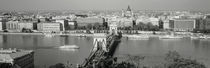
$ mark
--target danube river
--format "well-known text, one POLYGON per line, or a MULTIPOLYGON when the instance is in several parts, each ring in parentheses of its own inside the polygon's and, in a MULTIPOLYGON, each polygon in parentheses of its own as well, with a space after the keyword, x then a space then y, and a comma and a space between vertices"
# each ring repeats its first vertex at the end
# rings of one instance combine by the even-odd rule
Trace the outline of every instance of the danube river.
MULTIPOLYGON (((64 36, 65 37, 60 36, 50 37, 46 37, 39 35, 0 35, 0 47, 3 48, 8 48, 29 49, 33 49, 35 52, 34 60, 35 68, 46 68, 57 63, 66 63, 68 62, 74 64, 72 65, 80 64, 87 58, 93 45, 93 38, 91 37, 85 37, 87 38, 82 37, 64 36), (60 49, 56 48, 64 45, 77 45, 81 48, 77 50, 67 50, 60 49)), ((130 55, 139 55, 146 56, 146 58, 151 58, 149 59, 145 59, 145 63, 149 65, 152 64, 159 64, 159 62, 163 60, 164 55, 170 50, 174 50, 178 52, 183 56, 189 58, 195 59, 205 64, 206 65, 210 64, 210 39, 208 40, 192 40, 188 38, 176 40, 169 40, 163 39, 165 40, 160 40, 157 38, 151 38, 148 40, 128 40, 125 38, 123 38, 122 41, 116 51, 115 56, 119 57, 119 59, 121 59, 125 57, 123 56, 130 55)))

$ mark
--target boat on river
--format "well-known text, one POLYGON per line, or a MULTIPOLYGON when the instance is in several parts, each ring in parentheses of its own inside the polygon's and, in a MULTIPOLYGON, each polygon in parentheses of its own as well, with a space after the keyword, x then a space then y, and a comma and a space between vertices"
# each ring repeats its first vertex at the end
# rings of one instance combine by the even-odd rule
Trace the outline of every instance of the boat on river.
POLYGON ((159 39, 182 39, 184 37, 178 36, 167 35, 165 36, 160 36, 159 39))
POLYGON ((47 37, 54 37, 55 35, 56 34, 48 33, 44 33, 44 36, 47 37))
POLYGON ((194 39, 208 39, 210 37, 202 36, 192 36, 189 38, 194 39))
POLYGON ((159 36, 159 39, 180 39, 184 38, 184 37, 176 35, 175 34, 174 32, 170 32, 170 34, 169 35, 159 36))
POLYGON ((58 48, 63 49, 79 49, 80 47, 76 45, 66 45, 62 46, 58 47, 58 48))
POLYGON ((45 37, 54 37, 54 35, 50 34, 45 34, 45 37))
POLYGON ((134 35, 126 37, 130 40, 149 40, 149 36, 145 36, 141 35, 143 36, 134 35))

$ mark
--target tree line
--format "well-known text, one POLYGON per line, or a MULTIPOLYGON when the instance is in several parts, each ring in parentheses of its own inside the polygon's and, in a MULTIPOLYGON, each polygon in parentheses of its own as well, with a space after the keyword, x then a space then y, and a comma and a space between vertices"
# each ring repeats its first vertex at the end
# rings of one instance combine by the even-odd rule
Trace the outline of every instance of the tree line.
MULTIPOLYGON (((131 25, 133 26, 118 27, 119 30, 135 30, 150 31, 159 31, 161 29, 158 25, 154 25, 150 22, 146 23, 140 22, 136 25, 136 24, 131 25)), ((93 24, 89 24, 91 23, 84 25, 86 26, 79 26, 75 21, 75 25, 70 27, 74 27, 69 30, 108 30, 109 28, 107 22, 105 22, 102 24, 101 24, 97 22, 93 24)))

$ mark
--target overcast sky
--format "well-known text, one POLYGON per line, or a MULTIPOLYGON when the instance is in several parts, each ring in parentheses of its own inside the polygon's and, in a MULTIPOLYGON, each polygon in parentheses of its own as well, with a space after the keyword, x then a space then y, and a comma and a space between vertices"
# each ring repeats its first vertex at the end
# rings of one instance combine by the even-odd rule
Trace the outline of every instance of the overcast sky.
POLYGON ((209 12, 210 8, 210 0, 0 0, 0 9, 13 10, 51 10, 117 10, 126 9, 128 5, 130 5, 132 9, 137 10, 208 10, 209 12))

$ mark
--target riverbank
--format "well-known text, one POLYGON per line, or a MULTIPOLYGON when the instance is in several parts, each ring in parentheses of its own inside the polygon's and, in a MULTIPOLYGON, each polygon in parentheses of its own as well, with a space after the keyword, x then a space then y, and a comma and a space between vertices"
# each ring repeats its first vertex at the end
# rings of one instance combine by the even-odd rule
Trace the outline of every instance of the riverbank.
MULTIPOLYGON (((104 35, 107 33, 95 33, 91 34, 81 33, 67 33, 69 34, 61 33, 40 33, 42 32, 36 33, 27 33, 15 32, 9 33, 11 32, 0 32, 0 35, 46 35, 61 36, 70 36, 85 37, 90 37, 98 35, 104 35)), ((154 34, 148 33, 150 34, 146 33, 141 33, 143 34, 123 34, 122 36, 126 38, 130 38, 137 37, 135 38, 144 37, 148 37, 149 38, 154 37, 158 37, 158 38, 170 36, 169 34, 154 34)), ((197 33, 193 33, 193 35, 189 33, 185 34, 179 34, 174 36, 183 38, 188 37, 200 37, 202 36, 197 33), (194 36, 195 35, 197 36, 194 36)), ((206 38, 210 38, 210 35, 204 35, 201 37, 205 36, 206 38)))
POLYGON ((14 33, 4 32, 0 32, 0 35, 43 35, 43 33, 19 33, 21 32, 17 33, 19 32, 14 33))
MULTIPOLYGON (((74 36, 87 37, 94 36, 98 34, 103 34, 103 35, 106 33, 98 33, 92 34, 78 33, 65 34, 59 33, 52 33, 48 35, 61 36, 74 36)), ((12 33, 4 32, 0 32, 0 35, 47 35, 44 33, 12 33)), ((124 34, 121 36, 125 37, 138 36, 143 36, 156 37, 163 36, 161 35, 146 34, 124 34)))
POLYGON ((75 33, 69 34, 55 33, 48 33, 50 34, 46 33, 26 33, 14 32, 16 33, 12 32, 14 33, 4 32, 0 32, 0 35, 47 35, 60 36, 94 36, 94 34, 89 34, 75 33))

